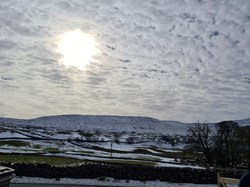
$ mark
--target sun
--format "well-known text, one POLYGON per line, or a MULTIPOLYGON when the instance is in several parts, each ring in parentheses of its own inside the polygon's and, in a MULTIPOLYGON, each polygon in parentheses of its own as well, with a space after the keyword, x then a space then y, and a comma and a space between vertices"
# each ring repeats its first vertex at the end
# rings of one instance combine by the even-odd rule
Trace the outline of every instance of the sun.
POLYGON ((80 30, 76 30, 74 31, 69 31, 62 34, 58 37, 57 48, 57 52, 63 55, 63 57, 60 61, 67 67, 73 67, 83 71, 85 70, 87 65, 93 60, 93 56, 96 56, 98 53, 97 44, 94 37, 89 34, 81 32, 80 30))

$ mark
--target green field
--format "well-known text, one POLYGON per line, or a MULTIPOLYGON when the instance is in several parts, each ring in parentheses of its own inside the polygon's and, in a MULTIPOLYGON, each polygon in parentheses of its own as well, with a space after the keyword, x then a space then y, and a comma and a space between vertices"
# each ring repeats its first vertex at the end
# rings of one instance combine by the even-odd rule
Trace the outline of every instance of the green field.
MULTIPOLYGON (((53 156, 33 155, 10 154, 9 154, 1 154, 0 157, 0 163, 16 163, 35 164, 48 164, 52 166, 64 167, 73 166, 78 166, 82 164, 89 163, 100 162, 98 161, 93 161, 85 160, 74 158, 63 157, 53 156)), ((155 166, 154 162, 147 161, 119 160, 120 159, 106 160, 105 159, 101 162, 108 163, 118 163, 127 164, 138 165, 151 166, 155 166)))

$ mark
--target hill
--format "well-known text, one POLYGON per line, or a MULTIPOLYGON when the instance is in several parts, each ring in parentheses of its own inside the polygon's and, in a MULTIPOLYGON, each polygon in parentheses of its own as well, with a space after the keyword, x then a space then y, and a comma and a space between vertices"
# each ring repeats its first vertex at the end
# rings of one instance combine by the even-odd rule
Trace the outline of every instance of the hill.
POLYGON ((185 134, 187 129, 191 124, 174 121, 164 121, 152 118, 147 117, 127 116, 111 116, 89 115, 60 115, 56 116, 49 116, 31 119, 20 119, 4 118, 0 118, 0 123, 5 123, 21 126, 21 125, 41 127, 45 128, 46 127, 54 128, 58 130, 83 130, 87 131, 96 130, 114 132, 127 132, 148 133, 174 134, 185 134))

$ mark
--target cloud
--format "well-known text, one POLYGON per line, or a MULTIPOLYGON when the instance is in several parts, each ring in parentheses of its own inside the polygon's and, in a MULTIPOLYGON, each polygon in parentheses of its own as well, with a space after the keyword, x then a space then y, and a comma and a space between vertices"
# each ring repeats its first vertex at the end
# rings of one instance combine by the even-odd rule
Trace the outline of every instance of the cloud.
POLYGON ((9 58, 7 57, 1 56, 0 59, 1 57, 0 66, 5 67, 10 67, 14 65, 16 63, 10 60, 6 60, 4 59, 9 58))
POLYGON ((5 81, 9 81, 14 79, 15 78, 2 76, 1 79, 5 81))
POLYGON ((132 61, 128 59, 119 59, 119 61, 127 63, 130 63, 132 61))
POLYGON ((12 49, 17 46, 16 45, 14 42, 13 42, 5 40, 0 40, 0 50, 7 50, 12 49))
POLYGON ((9 0, 0 2, 0 30, 1 34, 0 43, 0 90, 0 100, 5 111, 2 115, 13 117, 34 117, 43 115, 73 113, 90 114, 109 114, 150 116, 162 119, 170 119, 188 121, 206 120, 213 121, 230 118, 247 118, 250 104, 249 85, 245 83, 244 77, 249 77, 250 60, 250 4, 249 0, 229 1, 216 0, 212 1, 196 0, 157 0, 99 1, 85 0, 65 1, 67 0, 45 2, 28 0, 24 1, 9 0), (79 29, 92 35, 96 38, 100 54, 94 58, 87 70, 83 72, 70 68, 65 68, 58 60, 62 57, 55 51, 57 37, 65 31, 79 29))

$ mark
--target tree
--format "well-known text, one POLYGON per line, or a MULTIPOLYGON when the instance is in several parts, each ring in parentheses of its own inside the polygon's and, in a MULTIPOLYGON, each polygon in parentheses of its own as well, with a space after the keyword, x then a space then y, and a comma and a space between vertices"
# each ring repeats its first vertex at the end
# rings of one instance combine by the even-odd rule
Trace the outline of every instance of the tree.
POLYGON ((209 165, 215 163, 219 166, 224 167, 236 167, 241 166, 250 168, 250 126, 240 127, 238 123, 233 121, 223 121, 215 125, 216 134, 212 134, 208 124, 206 123, 198 123, 188 129, 187 137, 188 141, 187 142, 193 150, 198 151, 202 151, 206 158, 209 165))
POLYGON ((240 141, 239 145, 240 151, 241 151, 239 155, 240 157, 240 163, 242 163, 249 168, 250 168, 250 135, 249 137, 250 133, 250 126, 246 126, 244 127, 240 127, 238 132, 238 136, 240 141))
POLYGON ((239 148, 239 139, 238 135, 239 127, 238 123, 233 121, 223 121, 221 122, 216 124, 217 131, 216 142, 216 149, 217 161, 220 165, 229 166, 229 165, 234 166, 237 164, 238 156, 240 151, 239 148))
POLYGON ((207 161, 210 166, 213 165, 213 160, 211 152, 212 145, 213 145, 211 141, 211 130, 208 124, 209 123, 199 123, 198 121, 198 123, 188 129, 187 139, 187 143, 197 150, 198 151, 202 151, 205 156, 207 161))

